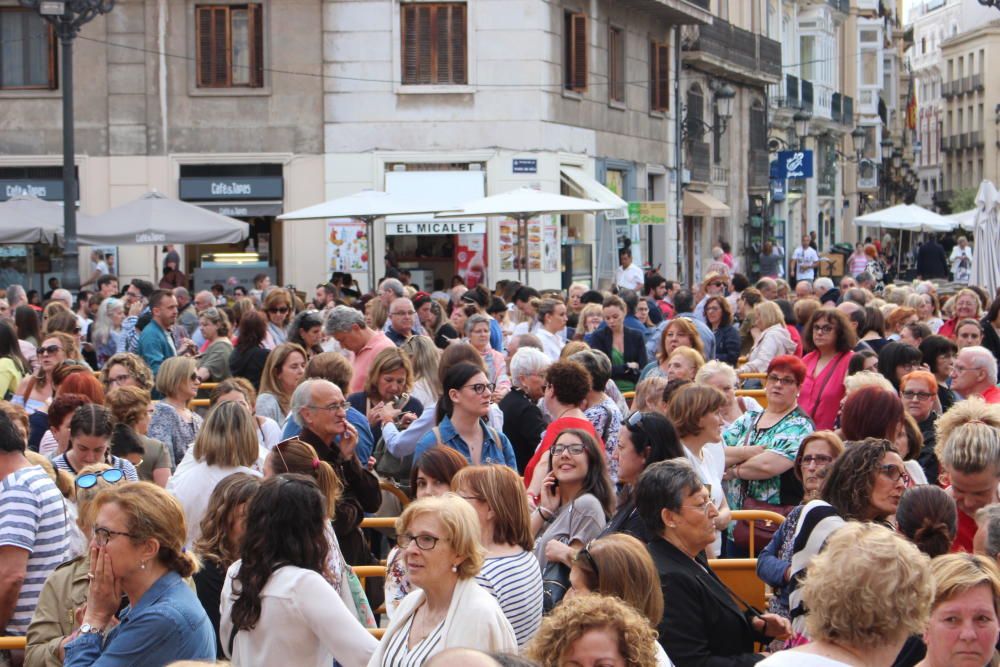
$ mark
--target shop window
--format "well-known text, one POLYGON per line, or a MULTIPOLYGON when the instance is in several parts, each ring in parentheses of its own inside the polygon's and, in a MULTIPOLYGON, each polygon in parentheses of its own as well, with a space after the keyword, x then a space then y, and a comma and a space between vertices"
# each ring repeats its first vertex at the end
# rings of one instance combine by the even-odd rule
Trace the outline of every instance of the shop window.
POLYGON ((669 45, 653 41, 650 45, 650 110, 662 112, 669 110, 670 89, 669 80, 669 45))
POLYGON ((263 4, 196 6, 197 81, 200 88, 234 88, 238 87, 259 88, 264 86, 263 47, 264 41, 263 4))
POLYGON ((611 27, 609 31, 608 52, 609 84, 609 100, 624 103, 625 99, 625 60, 626 56, 625 41, 625 33, 621 28, 611 27))
POLYGON ((0 89, 32 89, 55 90, 58 86, 56 58, 56 41, 53 29, 37 12, 17 7, 0 7, 0 89))
POLYGON ((402 84, 407 85, 463 85, 467 83, 467 8, 465 3, 422 3, 406 3, 401 6, 402 28, 402 84))
POLYGON ((587 16, 583 13, 566 12, 564 20, 564 87, 568 90, 576 92, 585 92, 587 88, 588 70, 588 61, 587 16))

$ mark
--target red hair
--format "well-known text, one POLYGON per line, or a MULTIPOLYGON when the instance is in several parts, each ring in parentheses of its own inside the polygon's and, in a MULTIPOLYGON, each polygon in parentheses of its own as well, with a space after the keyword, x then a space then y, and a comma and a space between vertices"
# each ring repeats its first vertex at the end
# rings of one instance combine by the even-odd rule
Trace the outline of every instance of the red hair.
POLYGON ((73 393, 87 397, 93 403, 99 405, 103 405, 105 400, 104 390, 100 382, 92 373, 86 372, 78 372, 70 375, 59 384, 58 395, 73 393))
POLYGON ((805 364, 797 357, 793 355, 779 355, 772 359, 767 368, 767 373, 777 370, 791 373, 795 378, 798 385, 801 385, 804 381, 807 371, 805 364))
POLYGON ((901 399, 896 394, 876 386, 868 386, 857 390, 849 395, 843 407, 841 415, 841 429, 845 441, 858 441, 868 438, 884 438, 894 442, 899 425, 903 419, 904 410, 901 399))

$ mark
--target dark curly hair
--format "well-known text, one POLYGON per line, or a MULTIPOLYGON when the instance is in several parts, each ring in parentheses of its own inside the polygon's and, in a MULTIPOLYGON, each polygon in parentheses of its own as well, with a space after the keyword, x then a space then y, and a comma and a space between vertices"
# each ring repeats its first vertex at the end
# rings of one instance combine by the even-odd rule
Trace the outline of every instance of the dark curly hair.
POLYGON ((569 360, 561 360, 550 365, 545 374, 545 381, 553 389, 556 399, 564 405, 579 405, 584 401, 591 390, 592 384, 591 376, 585 367, 578 362, 569 360))
POLYGON ((246 524, 247 528, 241 551, 242 564, 236 577, 238 596, 232 607, 232 622, 238 630, 253 630, 259 620, 262 606, 261 593, 276 568, 281 565, 289 565, 325 574, 329 543, 324 530, 327 519, 326 501, 315 481, 303 475, 283 473, 265 481, 249 503, 246 524))
POLYGON ((840 516, 846 520, 857 520, 864 521, 872 519, 871 498, 876 476, 886 454, 896 452, 889 440, 876 438, 867 438, 860 441, 846 442, 844 452, 830 467, 821 489, 821 498, 834 507, 840 516))

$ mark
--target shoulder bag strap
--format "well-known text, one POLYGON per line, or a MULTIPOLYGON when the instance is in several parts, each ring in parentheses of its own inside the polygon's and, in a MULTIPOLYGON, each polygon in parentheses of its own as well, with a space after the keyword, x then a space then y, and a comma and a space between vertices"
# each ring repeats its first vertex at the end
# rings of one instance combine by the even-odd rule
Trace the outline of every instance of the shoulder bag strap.
POLYGON ((836 369, 848 353, 842 352, 829 363, 824 371, 822 382, 815 396, 814 403, 809 413, 810 419, 814 415, 822 398, 822 394, 836 369))

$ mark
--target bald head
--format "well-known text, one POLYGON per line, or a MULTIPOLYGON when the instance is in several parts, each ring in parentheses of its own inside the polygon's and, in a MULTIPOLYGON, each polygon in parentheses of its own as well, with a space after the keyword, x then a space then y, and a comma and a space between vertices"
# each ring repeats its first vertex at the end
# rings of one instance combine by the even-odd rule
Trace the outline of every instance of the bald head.
POLYGON ((795 292, 796 299, 804 299, 813 296, 813 286, 811 282, 807 280, 803 280, 796 283, 795 292))

